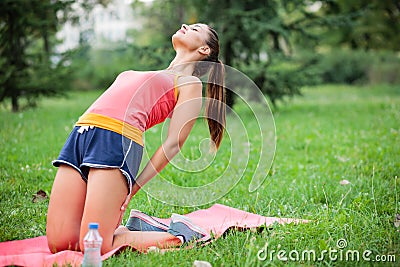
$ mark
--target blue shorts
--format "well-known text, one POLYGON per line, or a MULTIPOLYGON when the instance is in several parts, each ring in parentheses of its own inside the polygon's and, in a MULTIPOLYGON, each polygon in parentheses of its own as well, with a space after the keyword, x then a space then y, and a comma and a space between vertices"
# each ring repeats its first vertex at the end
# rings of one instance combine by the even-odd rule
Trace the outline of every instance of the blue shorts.
POLYGON ((143 147, 130 139, 112 131, 90 126, 76 126, 71 133, 60 153, 58 159, 52 162, 55 167, 59 167, 62 163, 70 166, 77 170, 85 181, 87 182, 90 168, 115 168, 120 169, 127 180, 129 195, 133 186, 142 159, 143 147))

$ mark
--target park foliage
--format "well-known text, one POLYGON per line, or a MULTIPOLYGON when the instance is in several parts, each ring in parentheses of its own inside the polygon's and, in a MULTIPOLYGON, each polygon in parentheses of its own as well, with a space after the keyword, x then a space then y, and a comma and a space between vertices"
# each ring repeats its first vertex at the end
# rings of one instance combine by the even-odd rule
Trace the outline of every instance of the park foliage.
MULTIPOLYGON (((143 18, 143 26, 140 30, 130 31, 131 41, 107 44, 102 48, 93 48, 87 29, 81 32, 79 47, 71 51, 57 52, 56 46, 61 40, 56 39, 56 34, 66 21, 78 24, 95 5, 107 6, 111 0, 75 1, 5 0, 0 2, 0 102, 10 101, 13 112, 23 107, 35 106, 39 97, 64 94, 68 90, 81 90, 106 89, 118 73, 127 69, 145 70, 166 68, 174 56, 169 37, 184 23, 207 22, 219 32, 221 41, 221 59, 225 64, 238 69, 250 77, 273 104, 287 96, 300 95, 302 86, 326 83, 399 83, 398 72, 400 68, 398 53, 400 19, 399 14, 400 8, 396 1, 311 1, 307 0, 285 1, 272 0, 266 1, 251 0, 247 1, 235 0, 154 0, 151 5, 135 0, 131 5, 134 14, 143 18), (77 12, 77 5, 82 13, 77 12)), ((234 104, 235 95, 228 90, 227 97, 230 107, 234 104)))

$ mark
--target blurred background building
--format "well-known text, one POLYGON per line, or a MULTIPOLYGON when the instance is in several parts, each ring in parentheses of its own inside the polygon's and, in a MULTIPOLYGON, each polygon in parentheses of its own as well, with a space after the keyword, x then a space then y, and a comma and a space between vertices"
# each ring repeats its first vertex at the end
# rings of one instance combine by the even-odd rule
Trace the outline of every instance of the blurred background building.
POLYGON ((78 47, 82 44, 89 44, 94 48, 99 48, 106 47, 108 44, 120 42, 129 43, 133 42, 132 35, 127 34, 131 30, 138 30, 141 28, 142 22, 138 14, 134 14, 134 10, 131 7, 132 0, 113 0, 108 5, 104 6, 100 4, 96 4, 94 8, 88 13, 81 9, 80 5, 76 4, 72 6, 78 15, 78 21, 67 21, 62 28, 57 34, 57 38, 62 41, 57 48, 58 51, 63 52, 78 47))

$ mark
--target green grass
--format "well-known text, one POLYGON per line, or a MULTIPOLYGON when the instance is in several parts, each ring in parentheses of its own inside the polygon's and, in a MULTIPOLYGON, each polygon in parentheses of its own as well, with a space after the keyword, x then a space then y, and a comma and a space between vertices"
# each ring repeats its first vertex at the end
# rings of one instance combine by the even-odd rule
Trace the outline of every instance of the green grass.
MULTIPOLYGON (((248 193, 248 186, 253 168, 246 169, 243 179, 226 195, 214 202, 198 207, 168 206, 142 191, 134 198, 129 207, 139 209, 156 216, 167 217, 173 212, 184 213, 211 206, 215 202, 267 216, 295 217, 313 220, 309 224, 277 226, 258 233, 249 231, 243 232, 233 231, 205 247, 162 254, 153 253, 142 255, 128 251, 104 261, 104 266, 192 266, 194 260, 206 260, 217 266, 266 266, 284 265, 343 266, 368 265, 397 266, 400 261, 400 233, 393 223, 396 213, 400 213, 400 89, 392 86, 354 87, 330 85, 303 89, 304 96, 295 98, 286 105, 281 105, 275 115, 277 146, 274 162, 267 179, 255 193, 248 193), (275 252, 272 262, 268 257, 263 262, 257 258, 258 252, 268 244, 268 254, 273 250, 297 251, 314 250, 319 253, 324 250, 335 249, 338 239, 347 240, 347 247, 343 250, 372 251, 371 259, 378 255, 395 255, 396 263, 332 260, 326 255, 323 261, 290 261, 286 263, 278 260, 275 252), (349 180, 350 184, 340 186, 340 180, 349 180)), ((15 114, 9 113, 4 105, 0 109, 0 241, 22 239, 45 234, 45 222, 48 201, 32 203, 32 194, 43 188, 49 195, 55 172, 51 162, 57 155, 77 118, 101 92, 73 93, 69 99, 46 99, 41 102, 39 108, 15 114)), ((190 173, 180 172, 170 165, 161 174, 166 180, 182 186, 198 186, 212 181, 213 176, 224 170, 228 164, 230 142, 228 138, 208 172, 202 179, 194 179, 190 173)), ((188 143, 183 153, 190 158, 197 158, 200 152, 188 143)), ((191 141, 204 135, 203 122, 199 122, 191 136, 191 141)), ((161 140, 155 140, 145 146, 151 154, 161 140)), ((160 134, 161 126, 146 135, 146 141, 160 134)), ((251 139, 251 151, 257 153, 257 140, 251 139)), ((249 127, 249 134, 252 138, 253 127, 249 127)))

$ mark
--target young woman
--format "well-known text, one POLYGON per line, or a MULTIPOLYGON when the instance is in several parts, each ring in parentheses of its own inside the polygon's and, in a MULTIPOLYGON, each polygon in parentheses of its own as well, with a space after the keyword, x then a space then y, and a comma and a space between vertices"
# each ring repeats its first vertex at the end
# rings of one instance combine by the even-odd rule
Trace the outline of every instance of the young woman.
POLYGON ((218 60, 219 50, 218 34, 206 24, 184 25, 172 36, 172 42, 176 55, 167 70, 147 72, 128 71, 121 73, 110 87, 89 108, 79 119, 60 153, 59 158, 53 162, 54 166, 59 167, 53 184, 48 211, 46 229, 49 248, 53 252, 70 249, 83 251, 83 238, 87 231, 89 222, 98 222, 100 234, 103 238, 102 250, 103 254, 122 244, 128 243, 144 249, 153 246, 165 246, 178 245, 191 240, 206 237, 206 233, 181 216, 174 214, 170 227, 160 224, 149 216, 137 211, 132 211, 128 227, 119 227, 125 210, 132 196, 147 182, 163 169, 166 164, 177 154, 188 136, 201 109, 202 103, 202 84, 199 78, 209 71, 207 87, 207 97, 212 100, 206 102, 206 112, 211 138, 218 149, 224 131, 225 117, 223 79, 223 64, 218 60), (170 116, 169 130, 166 139, 150 160, 141 173, 137 176, 143 150, 142 133, 154 125, 163 121, 170 116), (147 226, 142 228, 137 225, 147 226))

